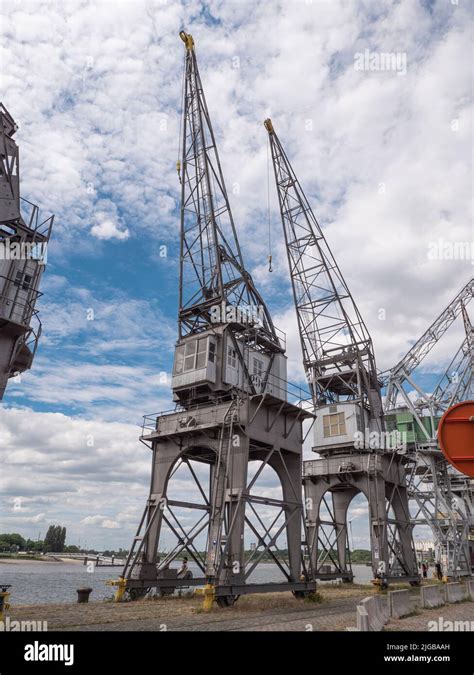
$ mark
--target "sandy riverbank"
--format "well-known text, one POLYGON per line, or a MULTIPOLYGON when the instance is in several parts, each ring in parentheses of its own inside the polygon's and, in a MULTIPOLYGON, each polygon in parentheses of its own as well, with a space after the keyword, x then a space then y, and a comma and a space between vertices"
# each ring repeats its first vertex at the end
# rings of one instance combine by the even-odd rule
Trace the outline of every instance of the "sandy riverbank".
POLYGON ((0 564, 5 564, 12 565, 19 564, 38 563, 38 562, 47 564, 64 563, 73 563, 83 565, 83 560, 75 558, 61 557, 53 556, 55 557, 45 556, 34 558, 29 558, 20 556, 15 558, 0 558, 0 564))

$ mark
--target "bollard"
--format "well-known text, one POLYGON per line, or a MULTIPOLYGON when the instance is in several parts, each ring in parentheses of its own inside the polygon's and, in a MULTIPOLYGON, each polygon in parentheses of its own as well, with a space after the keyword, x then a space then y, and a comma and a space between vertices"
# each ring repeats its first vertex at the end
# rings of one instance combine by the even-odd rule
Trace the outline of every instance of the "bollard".
POLYGON ((90 594, 91 593, 93 589, 91 588, 80 588, 82 589, 77 589, 77 596, 78 594, 77 602, 80 603, 88 603, 90 594))
POLYGON ((207 584, 202 588, 196 589, 195 594, 203 596, 203 605, 202 607, 203 611, 208 612, 212 610, 213 604, 215 597, 215 586, 212 584, 207 584))
POLYGON ((120 577, 116 580, 107 580, 105 585, 112 586, 116 586, 117 588, 114 595, 114 602, 121 602, 124 596, 127 589, 127 579, 123 578, 124 577, 120 577))
POLYGON ((4 612, 11 607, 8 602, 10 595, 8 590, 12 585, 0 585, 0 621, 2 621, 4 617, 4 612))
POLYGON ((204 588, 204 593, 203 610, 206 612, 211 611, 213 604, 215 596, 215 587, 211 584, 207 584, 204 588))

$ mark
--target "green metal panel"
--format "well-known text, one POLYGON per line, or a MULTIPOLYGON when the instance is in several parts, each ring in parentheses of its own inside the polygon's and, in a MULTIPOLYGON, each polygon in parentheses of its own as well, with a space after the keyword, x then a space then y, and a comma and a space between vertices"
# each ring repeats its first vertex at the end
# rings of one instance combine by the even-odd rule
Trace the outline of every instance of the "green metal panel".
MULTIPOLYGON (((426 439, 416 420, 415 416, 410 411, 403 411, 389 414, 385 416, 386 427, 388 431, 396 429, 401 433, 405 435, 408 443, 422 442, 426 439)), ((431 425, 429 417, 421 417, 422 424, 429 434, 431 434, 431 425)), ((437 417, 435 420, 435 426, 437 427, 441 418, 437 417)))

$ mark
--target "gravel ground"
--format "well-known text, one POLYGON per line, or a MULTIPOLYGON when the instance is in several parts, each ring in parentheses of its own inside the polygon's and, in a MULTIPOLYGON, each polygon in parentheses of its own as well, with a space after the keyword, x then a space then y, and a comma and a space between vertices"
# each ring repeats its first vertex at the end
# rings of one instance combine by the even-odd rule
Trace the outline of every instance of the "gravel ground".
MULTIPOLYGON (((233 607, 222 609, 215 606, 209 614, 202 611, 202 599, 198 597, 181 598, 175 597, 126 603, 96 602, 80 604, 35 605, 12 607, 9 614, 11 620, 28 620, 47 621, 49 630, 74 631, 247 631, 341 631, 355 624, 355 606, 365 597, 375 591, 370 587, 344 584, 320 589, 320 603, 295 599, 290 593, 278 593, 242 596, 233 607)), ((457 620, 474 622, 474 603, 466 602, 433 610, 417 610, 415 606, 419 591, 412 589, 413 615, 400 620, 393 620, 385 627, 386 631, 429 631, 429 621, 438 621, 440 616, 447 621, 457 620)))
POLYGON ((451 627, 444 626, 444 621, 458 621, 469 622, 470 626, 467 630, 474 631, 474 602, 466 602, 449 605, 434 609, 428 610, 422 610, 416 615, 397 620, 391 620, 384 630, 389 631, 411 631, 447 630, 451 627), (432 628, 429 622, 436 622, 437 626, 432 628))
POLYGON ((215 606, 211 613, 203 613, 201 597, 182 598, 174 597, 162 599, 120 603, 104 602, 91 602, 87 604, 57 604, 20 606, 12 607, 9 613, 11 620, 27 620, 46 621, 49 630, 112 631, 130 630, 139 631, 149 631, 172 630, 176 631, 255 630, 343 630, 354 621, 356 603, 373 591, 370 587, 354 585, 340 585, 321 590, 321 603, 295 599, 291 593, 277 593, 242 596, 233 607, 222 609, 215 606))

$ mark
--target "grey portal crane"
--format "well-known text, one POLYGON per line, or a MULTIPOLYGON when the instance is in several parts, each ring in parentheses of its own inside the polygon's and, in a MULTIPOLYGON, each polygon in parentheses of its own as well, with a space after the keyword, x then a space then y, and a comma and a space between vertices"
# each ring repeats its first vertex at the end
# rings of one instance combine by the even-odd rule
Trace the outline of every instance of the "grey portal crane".
POLYGON ((302 350, 304 367, 311 389, 316 420, 313 449, 322 459, 304 462, 304 482, 311 538, 312 553, 318 577, 325 578, 327 574, 345 579, 353 578, 348 557, 347 510, 354 496, 362 492, 368 499, 373 573, 385 583, 402 578, 416 584, 418 579, 402 456, 395 449, 387 448, 381 394, 371 337, 339 267, 270 120, 266 119, 265 126, 268 132, 302 350), (332 504, 327 501, 326 492, 332 499, 332 504))
POLYGON ((301 404, 301 393, 292 404, 286 376, 285 344, 243 261, 219 159, 214 134, 198 68, 194 39, 183 30, 180 35, 185 47, 182 134, 182 154, 177 166, 181 181, 178 334, 171 382, 176 409, 146 418, 141 439, 152 451, 152 473, 149 497, 123 573, 120 588, 136 597, 155 587, 162 595, 182 586, 205 585, 208 600, 215 598, 220 606, 232 604, 242 593, 289 589, 300 598, 316 588, 310 564, 303 552, 307 541, 301 485, 303 434, 303 421, 313 416, 301 404), (252 582, 251 576, 265 559, 274 562, 281 580, 252 582), (278 488, 276 495, 262 495, 258 480, 269 466, 276 472, 278 488), (185 552, 194 567, 193 578, 179 579, 175 562, 185 552), (173 478, 185 469, 188 480, 184 494, 173 491, 173 478), (174 542, 167 551, 164 542, 164 529, 174 542), (254 461, 259 463, 256 472, 248 468, 254 461))
POLYGON ((401 360, 382 378, 387 387, 387 393, 385 409, 387 425, 406 429, 408 440, 406 458, 407 482, 412 509, 412 520, 415 525, 430 527, 432 533, 436 559, 441 565, 446 577, 455 578, 471 575, 470 538, 474 533, 474 515, 472 507, 473 481, 459 473, 445 460, 437 441, 437 427, 440 417, 452 404, 473 398, 473 381, 474 347, 473 330, 467 311, 467 307, 474 294, 474 279, 470 279, 401 360), (465 339, 431 394, 424 391, 414 378, 415 371, 460 315, 463 319, 465 339), (415 392, 415 398, 410 393, 410 389, 415 392))
POLYGON ((0 102, 0 401, 3 396, 9 379, 31 368, 41 333, 41 326, 36 305, 40 293, 39 288, 41 277, 45 268, 47 247, 51 234, 54 215, 42 220, 38 206, 20 197, 19 149, 13 137, 18 128, 12 117, 0 102))

